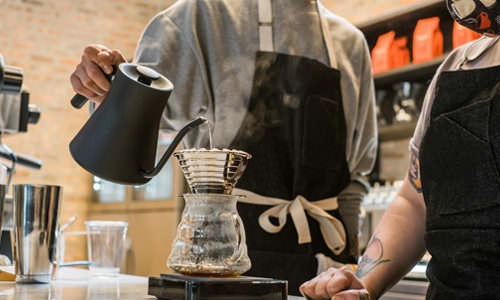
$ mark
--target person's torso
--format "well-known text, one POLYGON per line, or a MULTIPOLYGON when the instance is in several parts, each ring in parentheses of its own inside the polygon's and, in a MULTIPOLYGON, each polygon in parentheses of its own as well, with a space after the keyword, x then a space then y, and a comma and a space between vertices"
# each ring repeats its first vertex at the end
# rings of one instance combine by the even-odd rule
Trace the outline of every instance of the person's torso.
POLYGON ((500 291, 498 271, 500 264, 500 121, 500 65, 481 69, 443 72, 438 77, 435 98, 429 116, 429 124, 420 147, 420 161, 423 192, 427 207, 426 224, 426 245, 432 257, 428 267, 428 275, 431 283, 428 294, 428 299, 491 299, 497 299, 500 291))
MULTIPOLYGON (((213 113, 214 139, 214 147, 226 147, 233 140, 242 121, 245 116, 249 101, 255 69, 255 60, 259 45, 258 1, 224 0, 212 0, 210 1, 185 1, 172 11, 166 11, 167 15, 182 32, 186 39, 192 43, 192 47, 200 61, 200 66, 206 74, 209 93, 210 109, 213 113)), ((273 0, 273 39, 276 52, 306 57, 328 65, 328 56, 320 26, 320 19, 314 2, 298 0, 273 0)), ((350 117, 346 121, 348 138, 354 137, 359 104, 359 79, 362 67, 359 55, 363 55, 365 46, 362 33, 342 18, 329 13, 328 21, 333 41, 333 46, 340 70, 343 75, 342 84, 342 94, 347 97, 344 101, 345 115, 350 117), (350 59, 355 55, 358 59, 350 59)), ((189 145, 192 146, 208 146, 208 138, 203 145, 189 145)), ((201 89, 206 87, 194 86, 190 89, 201 89)), ((172 103, 183 100, 171 99, 172 103)), ((347 144, 347 153, 351 145, 347 144)), ((171 97, 175 96, 175 91, 171 97)))

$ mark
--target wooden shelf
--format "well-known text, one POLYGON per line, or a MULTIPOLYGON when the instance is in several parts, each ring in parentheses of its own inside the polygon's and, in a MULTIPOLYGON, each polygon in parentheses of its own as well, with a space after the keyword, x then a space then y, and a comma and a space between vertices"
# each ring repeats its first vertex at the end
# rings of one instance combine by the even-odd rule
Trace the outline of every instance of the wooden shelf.
POLYGON ((382 89, 390 87, 395 83, 399 82, 408 81, 418 82, 430 80, 433 76, 435 72, 438 67, 444 60, 448 54, 444 55, 429 61, 417 64, 411 64, 395 69, 385 72, 374 75, 374 79, 375 85, 378 89, 382 89))

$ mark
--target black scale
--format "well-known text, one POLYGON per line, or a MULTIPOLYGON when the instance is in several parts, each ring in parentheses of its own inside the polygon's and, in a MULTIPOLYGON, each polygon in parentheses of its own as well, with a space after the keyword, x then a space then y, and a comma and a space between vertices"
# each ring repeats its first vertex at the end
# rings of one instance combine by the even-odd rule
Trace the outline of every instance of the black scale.
POLYGON ((148 288, 148 294, 163 300, 287 300, 287 281, 266 278, 241 276, 237 277, 194 277, 175 274, 162 274, 158 277, 149 277, 148 288))

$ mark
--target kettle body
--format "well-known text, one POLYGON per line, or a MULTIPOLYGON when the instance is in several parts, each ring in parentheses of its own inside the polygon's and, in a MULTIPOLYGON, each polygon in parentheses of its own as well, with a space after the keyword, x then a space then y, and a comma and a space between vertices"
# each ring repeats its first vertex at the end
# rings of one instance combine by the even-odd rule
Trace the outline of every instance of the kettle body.
POLYGON ((205 122, 204 118, 200 117, 187 125, 179 133, 165 153, 159 163, 155 167, 156 150, 161 116, 174 86, 166 77, 149 68, 131 63, 122 63, 118 67, 106 99, 101 103, 70 143, 70 152, 77 163, 92 174, 106 180, 122 184, 132 184, 137 185, 146 183, 161 169, 187 131, 205 122))

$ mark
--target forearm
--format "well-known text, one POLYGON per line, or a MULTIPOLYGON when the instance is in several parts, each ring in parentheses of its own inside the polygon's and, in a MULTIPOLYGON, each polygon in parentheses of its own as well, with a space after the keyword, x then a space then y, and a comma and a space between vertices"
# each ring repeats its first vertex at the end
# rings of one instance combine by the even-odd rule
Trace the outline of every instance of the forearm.
POLYGON ((356 273, 361 278, 372 297, 372 299, 376 299, 380 296, 410 270, 413 265, 421 258, 425 251, 424 239, 425 215, 425 206, 421 195, 417 195, 416 192, 406 179, 397 197, 387 210, 376 229, 368 246, 362 257, 356 273))

